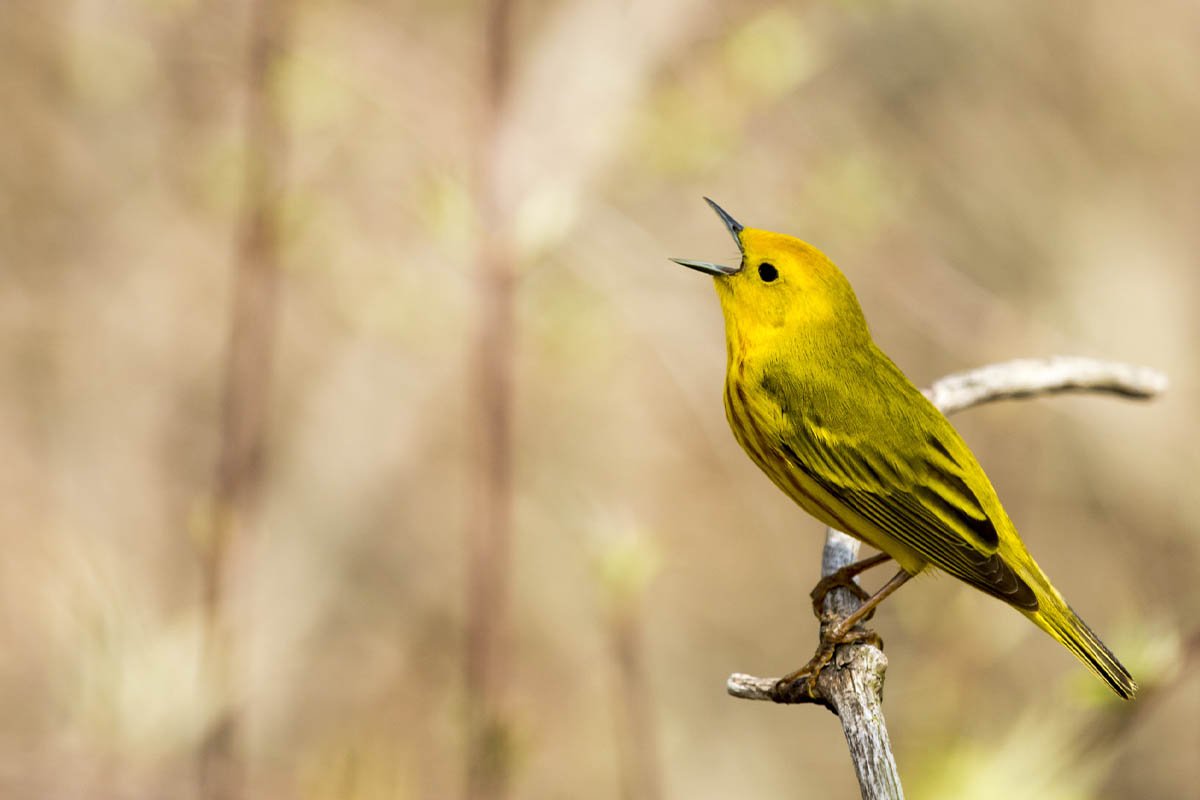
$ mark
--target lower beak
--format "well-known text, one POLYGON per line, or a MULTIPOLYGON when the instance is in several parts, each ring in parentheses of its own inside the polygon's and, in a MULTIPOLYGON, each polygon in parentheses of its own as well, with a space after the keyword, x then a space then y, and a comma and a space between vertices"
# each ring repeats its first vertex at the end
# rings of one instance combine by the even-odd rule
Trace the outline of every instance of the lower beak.
POLYGON ((676 263, 689 268, 715 276, 726 276, 735 274, 740 271, 740 267, 735 267, 700 261, 675 258, 669 259, 676 263))
MULTIPOLYGON (((674 258, 670 258, 676 263, 695 270, 718 277, 732 275, 741 271, 741 265, 734 267, 707 262, 674 258)), ((704 197, 706 202, 720 218, 725 225, 744 257, 744 247, 740 236, 745 228, 710 198, 704 197)))

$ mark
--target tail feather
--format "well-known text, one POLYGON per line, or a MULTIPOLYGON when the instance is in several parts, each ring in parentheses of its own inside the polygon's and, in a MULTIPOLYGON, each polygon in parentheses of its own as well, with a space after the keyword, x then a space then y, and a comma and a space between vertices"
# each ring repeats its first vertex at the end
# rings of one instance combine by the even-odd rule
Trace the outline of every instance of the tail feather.
POLYGON ((1136 693, 1138 686, 1129 672, 1099 638, 1067 604, 1055 593, 1052 597, 1039 596, 1040 611, 1029 614, 1030 618, 1071 651, 1118 695, 1123 699, 1132 699, 1136 693))

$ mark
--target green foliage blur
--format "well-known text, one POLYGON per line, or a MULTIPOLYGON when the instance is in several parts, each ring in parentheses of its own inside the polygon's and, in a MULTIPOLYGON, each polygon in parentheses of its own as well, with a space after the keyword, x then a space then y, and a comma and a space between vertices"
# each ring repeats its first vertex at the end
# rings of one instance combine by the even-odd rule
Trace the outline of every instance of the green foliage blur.
MULTIPOLYGON (((817 709, 777 709, 727 698, 727 673, 784 674, 810 656, 816 635, 806 596, 817 576, 822 530, 758 473, 727 432, 720 399, 725 354, 720 315, 709 281, 666 258, 731 259, 735 248, 699 196, 710 195, 746 224, 795 234, 823 248, 854 282, 879 342, 918 384, 992 360, 1066 353, 1145 363, 1171 376, 1170 393, 1149 405, 1085 396, 992 406, 956 419, 1041 566, 1147 688, 1143 699, 1122 707, 1071 656, 1013 611, 947 578, 913 581, 876 618, 890 658, 885 707, 903 779, 914 798, 1186 798, 1200 785, 1200 436, 1200 263, 1200 9, 1184 2, 1079 4, 848 0, 832 3, 568 0, 517 3, 512 79, 491 144, 481 144, 484 8, 480 2, 296 0, 292 38, 273 81, 288 127, 282 291, 262 504, 235 573, 237 664, 250 797, 447 798, 460 792, 463 769, 464 532, 470 523, 479 429, 469 354, 478 329, 476 174, 486 152, 520 274, 515 376, 515 543, 506 689, 514 798, 618 797, 628 725, 657 745, 646 769, 668 798, 852 797, 857 790, 836 719, 817 709), (631 662, 643 672, 646 715, 620 716, 631 662)), ((0 7, 0 528, 0 797, 191 797, 193 756, 217 704, 202 688, 199 553, 209 529, 234 255, 241 211, 248 4, 231 0, 6 0, 0 7)))

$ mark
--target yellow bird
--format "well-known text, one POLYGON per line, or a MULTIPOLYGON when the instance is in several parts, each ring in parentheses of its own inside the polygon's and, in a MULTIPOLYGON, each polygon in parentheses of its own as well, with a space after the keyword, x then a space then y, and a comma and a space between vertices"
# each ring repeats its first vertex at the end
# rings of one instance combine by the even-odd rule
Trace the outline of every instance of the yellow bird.
MULTIPOLYGON (((780 489, 817 519, 882 551, 841 572, 842 581, 891 557, 901 570, 854 614, 826 635, 826 643, 852 639, 852 627, 906 580, 932 565, 1011 605, 1071 651, 1122 698, 1132 698, 1137 688, 1132 676, 1065 601, 1027 551, 983 469, 956 430, 873 341, 856 295, 842 272, 818 249, 790 236, 743 227, 713 201, 704 198, 724 222, 743 255, 738 267, 684 259, 672 261, 713 276, 726 324, 727 370, 724 398, 727 419, 740 446, 780 489)), ((820 657, 784 680, 789 682, 820 670, 820 657)))

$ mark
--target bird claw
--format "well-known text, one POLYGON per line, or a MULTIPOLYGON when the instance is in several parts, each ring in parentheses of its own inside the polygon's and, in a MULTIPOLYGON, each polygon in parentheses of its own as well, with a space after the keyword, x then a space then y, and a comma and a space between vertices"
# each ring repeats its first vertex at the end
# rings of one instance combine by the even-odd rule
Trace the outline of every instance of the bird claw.
POLYGON ((801 693, 812 699, 817 698, 817 683, 821 673, 831 662, 838 646, 845 644, 868 643, 882 650, 883 641, 875 631, 859 628, 854 628, 835 638, 830 637, 823 631, 820 645, 811 660, 799 669, 777 680, 772 690, 773 697, 777 700, 794 698, 801 693))
POLYGON ((820 620, 825 621, 825 615, 824 602, 828 594, 836 588, 845 588, 854 594, 859 600, 864 602, 870 598, 870 594, 859 585, 854 579, 858 572, 851 569, 854 565, 844 567, 822 578, 814 587, 810 593, 813 605, 814 615, 820 620))
POLYGON ((866 629, 853 629, 838 639, 835 645, 847 644, 864 643, 869 644, 881 650, 883 649, 883 640, 875 631, 866 629))
POLYGON ((827 641, 823 638, 820 646, 812 658, 803 667, 790 673, 777 681, 774 688, 774 694, 781 696, 790 696, 796 693, 798 682, 805 681, 804 692, 810 697, 816 697, 816 685, 822 671, 832 658, 837 643, 827 641))

